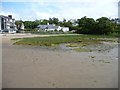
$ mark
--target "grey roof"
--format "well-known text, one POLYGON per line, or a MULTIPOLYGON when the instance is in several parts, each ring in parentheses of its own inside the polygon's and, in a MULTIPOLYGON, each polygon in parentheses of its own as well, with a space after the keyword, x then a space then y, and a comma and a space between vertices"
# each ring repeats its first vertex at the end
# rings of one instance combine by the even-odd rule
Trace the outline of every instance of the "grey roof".
MULTIPOLYGON (((10 19, 8 16, 0 15, 0 17, 10 19)), ((15 20, 13 17, 12 20, 15 20)))
POLYGON ((0 16, 0 17, 7 18, 9 17, 1 15, 0 16))
POLYGON ((47 27, 47 25, 38 25, 37 28, 46 29, 47 27))
POLYGON ((59 27, 57 26, 53 26, 49 25, 48 28, 49 29, 57 29, 59 27))
POLYGON ((60 26, 55 26, 52 24, 48 25, 38 25, 37 28, 44 29, 56 29, 60 26))

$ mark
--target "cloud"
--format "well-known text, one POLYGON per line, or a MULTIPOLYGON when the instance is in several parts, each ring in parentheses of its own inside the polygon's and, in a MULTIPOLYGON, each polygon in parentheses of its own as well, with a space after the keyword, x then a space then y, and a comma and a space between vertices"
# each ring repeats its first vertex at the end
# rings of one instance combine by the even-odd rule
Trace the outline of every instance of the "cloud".
MULTIPOLYGON (((113 17, 113 18, 117 17, 118 9, 117 5, 119 0, 103 0, 105 1, 99 0, 64 0, 66 1, 60 0, 28 0, 30 1, 26 0, 17 0, 18 2, 22 2, 27 3, 25 4, 29 7, 24 8, 23 12, 21 9, 22 13, 15 11, 17 12, 10 12, 14 14, 15 18, 19 18, 22 17, 22 19, 27 20, 43 19, 47 19, 51 17, 58 17, 59 19, 66 18, 68 19, 73 18, 80 18, 84 16, 86 16, 91 17, 96 19, 97 18, 104 16, 109 17, 113 17)), ((16 2, 16 0, 5 0, 2 2, 16 2)))
MULTIPOLYGON (((63 2, 57 2, 58 0, 56 2, 52 1, 54 2, 51 1, 45 4, 44 3, 45 7, 45 8, 50 9, 52 8, 48 8, 52 6, 57 8, 57 11, 55 11, 54 7, 52 10, 53 12, 52 13, 47 11, 41 12, 38 14, 42 13, 41 14, 45 12, 47 12, 48 16, 56 16, 60 18, 79 18, 85 16, 93 17, 94 18, 98 18, 102 16, 111 17, 117 17, 117 3, 118 1, 116 0, 116 2, 112 0, 107 1, 109 0, 107 0, 103 2, 100 0, 91 0, 91 2, 88 0, 73 0, 75 1, 71 0, 67 0, 63 2), (52 5, 48 7, 47 4, 49 3, 49 5, 52 5)), ((38 4, 41 5, 41 3, 38 4)))

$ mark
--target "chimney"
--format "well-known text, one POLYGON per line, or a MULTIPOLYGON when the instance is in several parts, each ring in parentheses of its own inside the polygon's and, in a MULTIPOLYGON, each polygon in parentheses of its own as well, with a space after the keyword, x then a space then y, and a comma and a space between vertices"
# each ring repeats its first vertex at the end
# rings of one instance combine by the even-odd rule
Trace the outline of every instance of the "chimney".
POLYGON ((12 15, 8 15, 9 18, 12 19, 12 15))

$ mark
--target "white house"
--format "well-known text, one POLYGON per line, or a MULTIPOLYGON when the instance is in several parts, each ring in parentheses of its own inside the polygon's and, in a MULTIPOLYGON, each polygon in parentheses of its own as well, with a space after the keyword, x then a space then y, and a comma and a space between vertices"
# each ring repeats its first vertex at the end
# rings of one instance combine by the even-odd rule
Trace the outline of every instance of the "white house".
POLYGON ((63 32, 68 32, 69 31, 69 27, 61 27, 61 30, 63 30, 63 32))
POLYGON ((6 32, 11 33, 15 33, 17 30, 15 23, 15 19, 12 18, 12 15, 5 16, 1 15, 0 16, 0 32, 6 32))
POLYGON ((38 32, 41 31, 53 31, 57 30, 58 31, 63 30, 63 32, 65 32, 69 31, 69 27, 65 27, 57 26, 54 24, 49 24, 45 25, 39 25, 37 26, 38 32))

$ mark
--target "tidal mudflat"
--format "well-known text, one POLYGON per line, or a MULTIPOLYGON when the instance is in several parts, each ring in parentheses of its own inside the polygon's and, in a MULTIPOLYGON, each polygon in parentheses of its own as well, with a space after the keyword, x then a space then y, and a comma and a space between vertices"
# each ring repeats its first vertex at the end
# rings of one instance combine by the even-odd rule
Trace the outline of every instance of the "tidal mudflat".
MULTIPOLYGON (((13 41, 10 40, 13 38, 19 38, 27 36, 25 35, 4 35, 6 36, 2 36, 2 64, 3 62, 2 69, 3 67, 2 73, 3 77, 2 78, 3 88, 117 88, 118 86, 118 45, 115 43, 105 43, 98 46, 99 45, 93 46, 95 45, 89 46, 84 47, 94 51, 88 52, 79 52, 79 49, 78 51, 72 50, 70 50, 76 47, 67 47, 64 45, 60 46, 58 50, 56 49, 47 49, 43 47, 43 48, 36 46, 25 46, 13 45, 13 41)), ((28 37, 30 36, 31 37, 33 35, 28 35, 28 37)))

